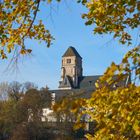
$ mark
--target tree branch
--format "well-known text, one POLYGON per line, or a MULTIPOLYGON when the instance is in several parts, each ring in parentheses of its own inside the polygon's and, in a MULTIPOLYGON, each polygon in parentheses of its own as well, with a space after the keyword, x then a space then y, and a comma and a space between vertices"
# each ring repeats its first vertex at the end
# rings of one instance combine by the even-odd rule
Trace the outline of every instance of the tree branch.
POLYGON ((32 21, 27 31, 23 37, 22 36, 23 41, 24 39, 27 35, 32 27, 33 24, 36 18, 38 9, 39 9, 40 1, 41 0, 37 0, 37 7, 35 11, 34 12, 34 16, 32 21))

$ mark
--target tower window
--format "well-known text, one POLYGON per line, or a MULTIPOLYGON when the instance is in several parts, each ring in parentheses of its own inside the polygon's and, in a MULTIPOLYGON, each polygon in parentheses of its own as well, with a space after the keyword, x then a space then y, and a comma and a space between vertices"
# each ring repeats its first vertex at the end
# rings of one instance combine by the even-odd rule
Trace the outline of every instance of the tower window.
POLYGON ((67 63, 71 63, 71 59, 67 59, 67 63))

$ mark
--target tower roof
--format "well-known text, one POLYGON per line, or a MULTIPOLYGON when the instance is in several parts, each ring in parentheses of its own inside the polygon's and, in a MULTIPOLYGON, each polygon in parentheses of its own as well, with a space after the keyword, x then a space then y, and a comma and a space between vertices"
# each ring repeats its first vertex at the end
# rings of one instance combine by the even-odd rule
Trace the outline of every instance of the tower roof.
POLYGON ((74 47, 70 46, 67 50, 62 57, 74 56, 82 58, 74 47))

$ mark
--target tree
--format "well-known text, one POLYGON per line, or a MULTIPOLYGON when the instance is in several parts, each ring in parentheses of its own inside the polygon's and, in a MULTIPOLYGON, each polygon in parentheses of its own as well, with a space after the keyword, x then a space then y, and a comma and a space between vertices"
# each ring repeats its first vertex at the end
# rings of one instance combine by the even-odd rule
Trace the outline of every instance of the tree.
MULTIPOLYGON (((51 0, 22 0, 22 4, 20 1, 16 0, 3 0, 0 4, 0 16, 1 20, 0 33, 0 45, 2 46, 0 50, 0 57, 3 59, 7 58, 8 54, 9 53, 13 52, 13 59, 15 59, 21 54, 26 54, 31 53, 32 49, 26 48, 24 41, 28 38, 46 42, 48 47, 50 46, 53 39, 52 35, 50 34, 49 30, 46 29, 44 23, 43 25, 42 20, 36 20, 37 13, 39 12, 40 8, 40 3, 42 2, 46 2, 49 4, 53 1, 51 0)), ((114 33, 114 38, 120 38, 120 42, 123 44, 128 43, 129 46, 131 43, 131 36, 128 32, 127 30, 130 26, 131 29, 137 28, 139 26, 140 22, 139 18, 140 14, 140 2, 137 0, 120 0, 116 1, 112 0, 108 1, 104 0, 76 0, 77 2, 81 2, 83 5, 87 7, 89 13, 83 14, 83 18, 87 19, 86 25, 90 25, 95 24, 96 26, 94 29, 94 33, 100 33, 98 34, 109 33, 114 33)), ((62 0, 56 0, 55 1, 59 2, 62 0)))
POLYGON ((128 29, 133 29, 138 28, 138 27, 140 24, 140 18, 139 20, 140 14, 140 1, 136 0, 116 0, 118 1, 112 0, 78 0, 78 2, 82 2, 82 4, 86 6, 88 10, 88 12, 82 15, 83 18, 87 20, 85 24, 88 25, 95 25, 93 30, 95 34, 105 34, 112 33, 114 34, 114 38, 119 38, 119 41, 123 44, 129 43, 127 44, 130 45, 132 40, 130 33, 129 34, 128 29))
POLYGON ((0 84, 0 100, 6 100, 8 98, 9 84, 7 82, 3 82, 1 83, 0 84))
POLYGON ((76 117, 76 123, 74 129, 78 129, 86 126, 81 121, 84 115, 88 115, 89 117, 88 122, 96 122, 96 125, 93 134, 86 134, 86 138, 90 140, 115 139, 120 139, 124 140, 139 139, 140 137, 140 115, 139 117, 140 111, 140 101, 139 103, 140 95, 140 86, 135 84, 136 78, 139 82, 140 80, 140 46, 139 46, 130 51, 126 54, 122 61, 119 65, 112 63, 110 67, 106 71, 102 77, 96 83, 96 91, 93 92, 91 98, 87 99, 78 99, 69 101, 69 98, 62 101, 62 103, 58 106, 54 106, 59 112, 63 111, 68 112, 69 109, 69 113, 74 113, 76 117), (135 75, 131 82, 127 82, 126 77, 130 76, 132 73, 135 75), (126 84, 121 85, 120 82, 125 80, 126 84), (115 74, 115 79, 113 78, 115 74))
POLYGON ((18 101, 21 97, 22 92, 23 94, 22 89, 22 84, 18 83, 20 82, 14 81, 9 84, 9 88, 8 95, 11 99, 16 100, 18 101))
POLYGON ((44 108, 51 108, 52 104, 52 95, 49 91, 49 88, 46 86, 45 88, 41 88, 40 90, 40 94, 43 100, 44 104, 44 108))
MULTIPOLYGON (((139 103, 140 95, 140 88, 139 83, 136 85, 136 81, 140 82, 140 45, 127 52, 120 64, 116 64, 113 62, 96 84, 96 91, 94 91, 92 97, 89 99, 79 99, 71 102, 71 111, 77 115, 77 122, 74 128, 78 129, 83 126, 81 122, 82 115, 89 115, 90 117, 89 121, 96 121, 97 123, 95 131, 93 134, 87 134, 86 138, 90 140, 114 139, 123 139, 121 140, 130 139, 139 139, 140 137, 140 102, 139 103), (126 80, 131 80, 131 83, 128 82, 124 85, 120 85, 119 82, 123 81, 128 77, 130 78, 126 80), (114 80, 114 74, 116 78, 114 80), (81 110, 79 113, 79 109, 81 110)), ((140 24, 140 19, 139 21, 140 13, 140 2, 136 0, 124 0, 126 1, 120 0, 116 1, 112 0, 108 1, 109 0, 78 0, 84 5, 88 8, 88 12, 82 16, 87 20, 86 25, 94 25, 94 33, 100 34, 113 33, 115 38, 119 37, 119 41, 123 44, 127 44, 130 45, 132 40, 131 41, 131 36, 127 31, 127 27, 132 29, 137 28, 140 24)), ((67 101, 67 99, 62 102, 62 104, 60 107, 58 105, 58 111, 62 106, 62 110, 67 107, 62 105, 67 101)))
POLYGON ((20 54, 24 54, 31 53, 32 50, 28 48, 25 47, 24 41, 28 38, 46 42, 48 48, 51 44, 51 42, 53 38, 50 33, 49 30, 47 30, 42 22, 42 20, 37 21, 36 19, 37 13, 39 10, 40 3, 44 1, 38 0, 22 0, 22 2, 17 0, 4 0, 0 2, 0 17, 1 21, 0 32, 0 43, 1 47, 0 52, 0 56, 2 59, 7 58, 7 53, 9 53, 14 52, 13 57, 13 58, 19 56, 20 54))
POLYGON ((4 138, 9 137, 9 138, 14 140, 15 139, 37 139, 37 137, 41 137, 41 130, 44 129, 42 123, 41 119, 42 117, 42 110, 48 103, 50 99, 45 99, 49 97, 50 96, 46 96, 46 93, 48 93, 48 90, 46 89, 45 88, 43 92, 36 89, 28 89, 23 95, 23 93, 22 89, 23 85, 17 82, 12 82, 14 83, 9 84, 8 91, 9 97, 7 97, 7 100, 0 100, 0 137, 4 138), (10 91, 9 89, 10 86, 10 91))
POLYGON ((44 105, 44 97, 43 99, 40 93, 37 89, 29 89, 25 94, 20 103, 19 104, 20 108, 17 110, 22 110, 23 114, 25 117, 26 118, 22 121, 25 122, 25 126, 27 130, 28 128, 29 134, 29 135, 31 138, 32 139, 36 139, 37 136, 39 136, 40 130, 40 129, 42 126, 41 118, 42 116, 42 109, 44 105))
POLYGON ((25 83, 24 82, 22 86, 22 90, 25 94, 25 92, 31 89, 37 89, 37 87, 34 83, 30 82, 26 82, 25 83))
POLYGON ((13 134, 10 139, 11 140, 18 140, 16 139, 21 140, 30 140, 30 136, 28 128, 26 124, 22 123, 23 124, 16 125, 18 126, 14 129, 13 134))
MULTIPOLYGON (((104 75, 96 84, 97 90, 93 94, 91 98, 87 100, 83 99, 75 100, 77 101, 71 103, 75 107, 71 111, 75 113, 82 106, 83 110, 78 114, 77 123, 81 126, 79 122, 80 118, 83 114, 88 114, 92 118, 89 120, 96 120, 97 124, 97 129, 94 135, 87 135, 86 137, 89 139, 139 139, 140 135, 140 126, 139 117, 140 111, 139 107, 140 105, 139 98, 140 94, 140 90, 139 86, 135 84, 136 79, 140 80, 140 46, 138 46, 129 51, 125 56, 121 63, 118 66, 114 63, 108 68, 104 75), (133 83, 124 86, 116 87, 113 89, 109 87, 116 84, 128 76, 129 75, 134 75, 133 83), (112 75, 117 75, 117 78, 114 80, 112 75)), ((0 10, 2 22, 2 26, 0 26, 0 33, 1 47, 2 45, 0 52, 2 60, 7 57, 7 52, 9 53, 13 50, 16 55, 30 53, 31 49, 26 48, 24 42, 25 38, 33 38, 38 40, 42 40, 46 42, 48 47, 53 39, 48 30, 46 30, 42 22, 35 22, 36 16, 39 9, 40 0, 29 0, 31 1, 24 0, 21 2, 16 0, 10 1, 11 0, 6 0, 0 4, 1 7, 0 10)), ((140 2, 136 0, 77 0, 87 7, 88 11, 86 14, 83 14, 83 18, 87 19, 86 25, 94 25, 94 33, 104 34, 109 33, 114 34, 114 38, 118 38, 122 44, 126 44, 131 45, 131 35, 128 33, 127 28, 133 29, 137 29, 140 24, 140 2)), ((53 0, 48 0, 47 2, 51 2, 53 0)))
POLYGON ((41 121, 42 113, 42 109, 44 104, 43 99, 38 90, 34 89, 31 89, 26 92, 24 97, 21 102, 21 106, 25 108, 29 115, 31 114, 31 121, 41 121))
MULTIPOLYGON (((86 103, 82 106, 87 109, 81 113, 85 113, 90 114, 91 120, 96 120, 97 124, 97 130, 94 136, 90 135, 86 135, 88 139, 104 139, 102 138, 109 139, 139 139, 140 135, 140 130, 139 113, 140 107, 139 109, 140 104, 139 100, 140 92, 140 86, 135 84, 136 80, 140 81, 140 46, 137 46, 128 52, 124 57, 121 63, 118 66, 114 63, 108 68, 104 74, 96 84, 97 90, 93 94, 92 98, 86 101, 86 103), (133 75, 131 81, 132 83, 123 87, 119 87, 113 90, 112 91, 110 87, 114 84, 116 84, 120 81, 124 79, 126 75, 133 75), (117 79, 114 81, 112 77, 117 74, 117 79), (94 110, 89 110, 92 108, 94 110)), ((140 13, 140 3, 137 1, 100 1, 89 2, 85 2, 89 10, 89 12, 82 17, 87 19, 86 25, 97 24, 93 31, 100 34, 107 33, 114 33, 114 38, 120 37, 120 42, 124 44, 126 43, 131 44, 131 37, 126 30, 129 26, 131 29, 136 28, 140 25, 139 17, 140 13), (131 14, 131 16, 128 15, 131 14)))

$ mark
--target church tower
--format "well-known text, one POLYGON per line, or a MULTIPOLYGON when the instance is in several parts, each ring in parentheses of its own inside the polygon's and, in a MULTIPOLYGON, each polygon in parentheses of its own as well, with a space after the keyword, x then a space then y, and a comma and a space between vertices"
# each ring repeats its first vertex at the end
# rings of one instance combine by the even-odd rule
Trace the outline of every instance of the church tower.
POLYGON ((79 83, 78 82, 79 80, 82 76, 82 58, 79 54, 74 47, 69 47, 62 57, 62 61, 61 74, 61 79, 59 83, 59 88, 62 89, 68 89, 77 88, 79 83))

